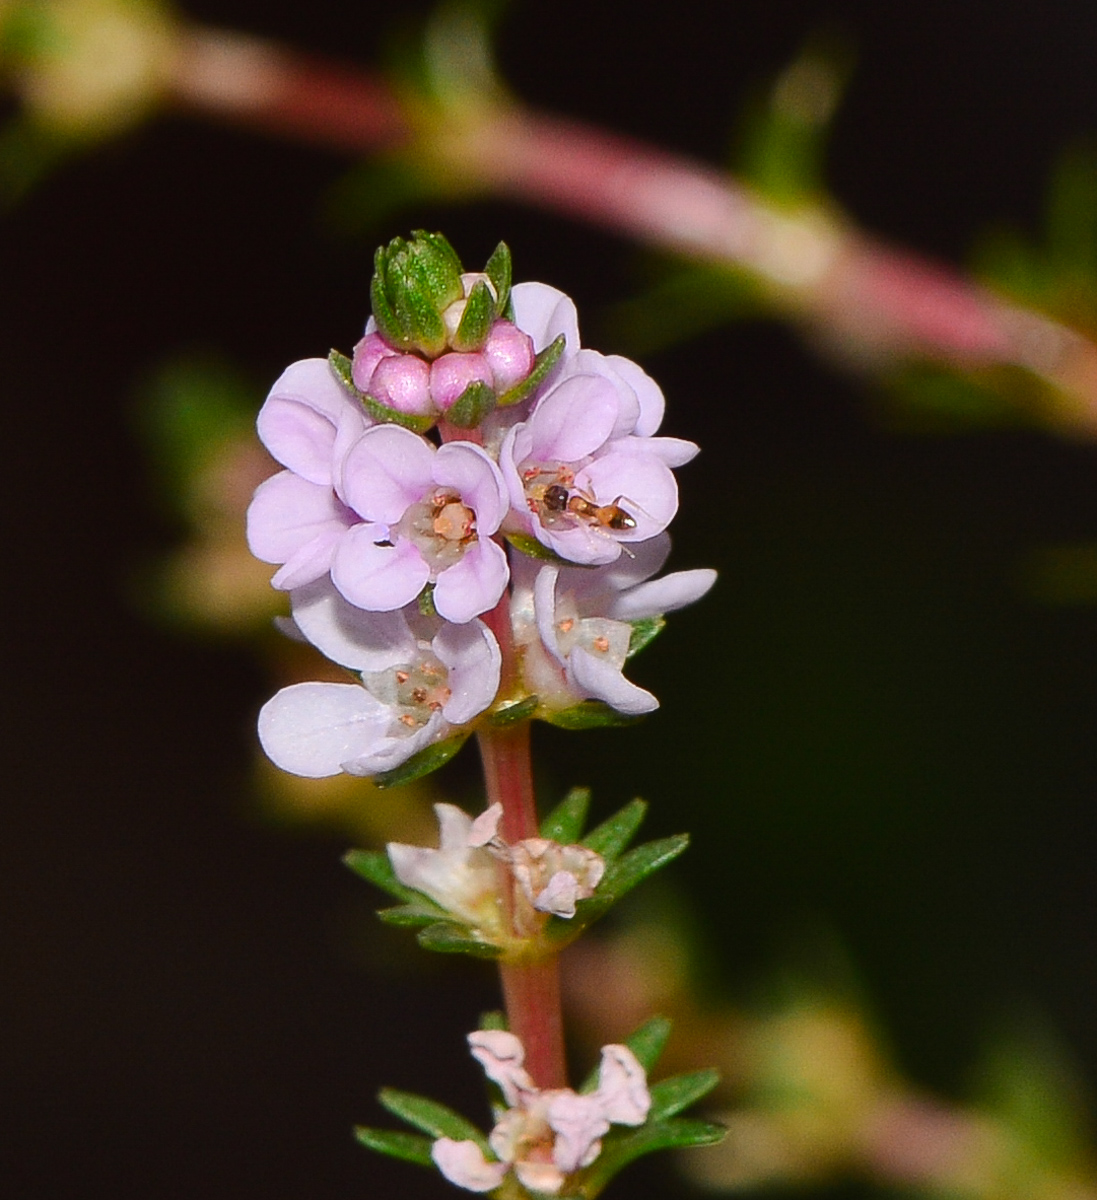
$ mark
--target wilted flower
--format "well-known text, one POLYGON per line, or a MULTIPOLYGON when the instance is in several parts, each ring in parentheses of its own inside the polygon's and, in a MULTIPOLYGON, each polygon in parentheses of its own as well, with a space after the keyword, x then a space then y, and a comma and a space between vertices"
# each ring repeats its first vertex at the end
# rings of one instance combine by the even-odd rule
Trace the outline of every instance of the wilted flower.
POLYGON ((497 834, 503 806, 495 803, 474 820, 453 805, 435 805, 440 827, 440 843, 438 849, 394 843, 386 848, 396 876, 403 885, 426 895, 458 921, 467 925, 485 940, 499 942, 536 934, 549 914, 568 919, 576 914, 576 903, 593 895, 604 873, 606 864, 600 854, 578 845, 562 845, 548 838, 531 838, 508 844, 497 834), (503 890, 509 877, 511 884, 508 896, 503 890), (510 929, 501 923, 509 915, 510 929))
POLYGON ((487 1139, 496 1161, 489 1160, 475 1142, 440 1138, 433 1143, 432 1157, 444 1176, 457 1185, 476 1192, 486 1192, 498 1187, 511 1169, 525 1188, 549 1194, 559 1193, 568 1175, 592 1164, 601 1150, 601 1139, 613 1124, 642 1126, 651 1107, 644 1069, 627 1045, 604 1046, 597 1090, 580 1095, 568 1088, 539 1090, 524 1068, 524 1049, 518 1038, 508 1032, 480 1030, 468 1036, 471 1049, 490 1080, 499 1086, 507 1106, 487 1139))

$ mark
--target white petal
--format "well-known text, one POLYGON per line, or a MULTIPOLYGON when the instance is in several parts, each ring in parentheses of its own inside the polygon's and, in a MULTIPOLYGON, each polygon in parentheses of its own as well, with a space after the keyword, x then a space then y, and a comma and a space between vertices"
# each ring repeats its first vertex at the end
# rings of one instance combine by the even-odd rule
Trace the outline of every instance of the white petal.
POLYGON ((366 672, 382 671, 410 660, 417 650, 416 642, 401 611, 375 612, 367 611, 350 604, 326 577, 307 587, 295 590, 291 598, 294 619, 305 638, 331 660, 354 670, 366 672))
POLYGON ((502 803, 493 804, 476 818, 472 823, 467 840, 469 847, 483 847, 496 836, 503 811, 502 803))
POLYGON ((463 625, 446 624, 432 642, 432 650, 447 669, 451 697, 442 710, 446 720, 455 725, 465 724, 491 704, 498 690, 501 673, 501 654, 495 637, 482 622, 475 620, 463 625))
POLYGON ((325 777, 340 773, 348 762, 369 754, 384 736, 391 717, 389 710, 359 685, 308 682, 293 685, 282 690, 262 707, 258 724, 259 738, 265 752, 277 766, 293 774, 313 778, 325 777))
POLYGON ((604 1112, 602 1102, 594 1095, 580 1095, 563 1088, 552 1096, 547 1107, 546 1118, 556 1135, 553 1151, 553 1162, 566 1174, 592 1163, 601 1149, 600 1139, 609 1129, 610 1122, 604 1112))
POLYGON ((696 569, 675 573, 643 583, 619 595, 608 608, 608 614, 618 620, 633 621, 674 611, 697 601, 709 591, 716 581, 717 573, 711 569, 696 569))
POLYGON ((457 1186, 480 1193, 489 1192, 500 1185, 508 1170, 508 1164, 488 1161, 477 1144, 471 1140, 457 1141, 447 1138, 440 1138, 434 1142, 431 1152, 432 1159, 444 1177, 457 1186))
POLYGON ((577 646, 568 658, 568 677, 580 693, 587 697, 602 700, 618 711, 626 715, 639 715, 653 711, 659 707, 659 702, 654 695, 626 680, 620 670, 607 659, 595 656, 577 646))
POLYGON ((603 1047, 598 1090, 594 1093, 607 1119, 613 1123, 634 1126, 644 1124, 651 1104, 644 1068, 626 1045, 614 1044, 603 1047))
POLYGON ((565 355, 574 355, 579 349, 578 319, 574 302, 564 293, 548 285, 534 282, 524 282, 513 286, 510 296, 515 315, 515 325, 533 339, 535 351, 540 352, 560 334, 564 332, 566 340, 565 355))
POLYGON ((488 1078, 498 1084, 509 1106, 513 1108, 519 1104, 522 1096, 536 1091, 534 1085, 524 1066, 524 1049, 520 1040, 510 1032, 493 1030, 478 1030, 468 1035, 468 1040, 473 1056, 482 1066, 488 1078))

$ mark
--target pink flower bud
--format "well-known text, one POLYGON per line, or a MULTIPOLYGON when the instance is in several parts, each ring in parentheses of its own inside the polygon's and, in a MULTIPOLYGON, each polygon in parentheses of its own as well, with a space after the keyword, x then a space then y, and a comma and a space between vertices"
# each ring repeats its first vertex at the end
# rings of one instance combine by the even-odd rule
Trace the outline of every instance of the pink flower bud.
POLYGON ((372 377, 376 367, 382 359, 395 356, 399 353, 375 331, 363 337, 354 348, 352 364, 352 376, 354 384, 361 391, 369 393, 372 377))
POLYGON ((510 321, 500 320, 495 322, 481 353, 486 359, 490 367, 496 392, 501 393, 515 386, 527 377, 532 369, 535 355, 532 339, 510 321))
POLYGON ((390 357, 383 357, 374 369, 370 383, 369 394, 382 403, 401 412, 418 415, 427 415, 433 412, 430 394, 430 368, 425 361, 412 354, 400 354, 390 357))
POLYGON ((489 386, 493 385, 493 373, 484 355, 478 352, 451 352, 435 360, 430 368, 430 392, 435 405, 443 411, 448 410, 459 398, 469 385, 475 382, 483 382, 489 386))

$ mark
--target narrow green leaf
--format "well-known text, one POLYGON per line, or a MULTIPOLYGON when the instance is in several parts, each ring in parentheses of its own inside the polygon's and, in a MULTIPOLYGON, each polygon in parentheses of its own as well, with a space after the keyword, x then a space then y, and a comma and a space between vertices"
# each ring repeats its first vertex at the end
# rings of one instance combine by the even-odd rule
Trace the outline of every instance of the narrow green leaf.
POLYGON ((376 915, 384 923, 402 927, 420 927, 435 923, 446 917, 445 909, 437 908, 429 908, 425 905, 415 904, 408 904, 378 910, 376 915))
POLYGON ((664 616, 655 616, 633 622, 626 658, 631 658, 649 645, 665 628, 666 622, 664 616))
POLYGON ((491 959, 498 958, 502 952, 499 946, 470 937, 465 926, 458 925, 452 922, 437 922, 421 930, 417 936, 420 945, 427 949, 445 953, 460 953, 483 959, 491 959))
POLYGON ((590 1196, 596 1194, 627 1164, 646 1154, 661 1150, 715 1144, 722 1140, 727 1130, 722 1126, 702 1121, 677 1118, 661 1122, 648 1123, 618 1138, 611 1135, 604 1140, 602 1153, 584 1176, 584 1194, 590 1196))
POLYGON ((491 713, 490 720, 493 725, 502 726, 507 726, 532 717, 539 703, 539 698, 535 695, 525 697, 521 700, 507 704, 491 713))
POLYGON ((545 817, 540 826, 541 836, 565 845, 577 842, 582 832, 586 819, 591 797, 590 789, 578 787, 570 790, 561 802, 545 817))
POLYGON ((678 1075, 659 1081, 650 1088, 652 1104, 648 1120, 657 1121, 675 1115, 709 1093, 719 1083, 719 1073, 713 1068, 705 1068, 697 1071, 678 1075))
POLYGON ((626 1044, 632 1051, 647 1073, 651 1072, 668 1041, 672 1027, 670 1019, 658 1015, 651 1018, 633 1032, 626 1040, 626 1044))
POLYGON ((533 369, 527 378, 499 397, 499 407, 507 407, 520 402, 531 396, 550 374, 563 352, 566 338, 562 333, 547 347, 536 356, 533 369))
POLYGON ((388 343, 404 349, 409 341, 407 330, 390 303, 385 289, 385 247, 379 247, 375 254, 375 270, 370 287, 371 309, 379 331, 388 343))
POLYGON ((355 1127, 355 1137, 361 1144, 374 1151, 402 1160, 429 1167, 434 1165, 431 1155, 432 1141, 420 1135, 397 1131, 380 1130, 367 1127, 355 1127))
POLYGON ((643 820, 647 810, 647 803, 640 799, 634 799, 586 835, 582 841, 583 845, 599 854, 609 862, 616 858, 631 840, 643 820))
POLYGON ((464 733, 425 748, 394 769, 376 776, 373 781, 378 788, 385 788, 399 786, 421 778, 440 768, 458 752, 469 735, 464 733))
POLYGON ((453 349, 459 351, 478 351, 486 341, 495 318, 495 297, 485 281, 480 280, 473 287, 467 299, 464 311, 451 342, 453 349))
POLYGON ((463 265, 455 249, 446 237, 440 232, 432 232, 421 230, 415 230, 413 236, 429 244, 439 257, 440 274, 445 275, 450 281, 449 287, 459 286, 460 277, 464 270, 463 265), (451 281, 456 275, 457 285, 451 281))
POLYGON ((649 876, 669 863, 686 849, 689 843, 689 837, 686 833, 644 844, 625 854, 610 865, 598 889, 598 893, 608 896, 615 902, 649 876))
POLYGON ((418 893, 406 887, 397 880, 390 861, 386 853, 378 851, 355 850, 348 851, 343 857, 343 862, 359 876, 406 904, 418 903, 421 899, 418 893))
POLYGON ((512 258, 507 244, 501 241, 492 253, 484 267, 484 272, 490 280, 495 289, 497 297, 495 308, 496 315, 502 315, 509 301, 512 278, 512 258))
POLYGON ((389 1112, 433 1138, 446 1137, 459 1141, 473 1140, 483 1149, 487 1150, 487 1139, 478 1128, 447 1106, 425 1097, 391 1088, 383 1088, 378 1095, 379 1101, 389 1112))
POLYGON ((393 308, 401 324, 407 331, 407 346, 433 356, 442 353, 445 348, 447 332, 436 300, 440 281, 436 272, 419 258, 407 257, 398 264, 389 264, 389 294, 393 308))
POLYGON ((624 726, 636 723, 642 717, 622 714, 601 701, 586 700, 570 708, 545 713, 542 718, 549 723, 565 729, 574 730, 583 730, 595 728, 624 726))
POLYGON ((496 399, 494 390, 484 381, 473 381, 462 393, 446 413, 447 420, 454 426, 464 429, 470 429, 480 425, 483 420, 495 407, 496 399))

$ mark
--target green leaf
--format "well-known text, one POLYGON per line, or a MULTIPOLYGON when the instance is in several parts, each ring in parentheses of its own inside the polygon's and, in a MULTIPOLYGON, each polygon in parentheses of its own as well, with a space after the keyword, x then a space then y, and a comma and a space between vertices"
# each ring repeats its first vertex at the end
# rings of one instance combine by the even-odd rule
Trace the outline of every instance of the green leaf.
POLYGON ((379 789, 400 786, 423 777, 437 770, 452 758, 461 748, 468 736, 467 732, 429 746, 420 751, 398 767, 374 777, 373 782, 379 789))
POLYGON ((636 723, 642 717, 623 714, 600 701, 587 700, 570 708, 542 713, 542 719, 561 728, 578 731, 595 728, 627 726, 636 723))
POLYGON ((626 1044, 644 1068, 645 1072, 650 1073, 666 1045, 672 1029, 672 1022, 668 1018, 658 1015, 651 1018, 633 1032, 626 1040, 626 1044))
POLYGON ((433 1138, 446 1137, 459 1141, 472 1140, 484 1150, 488 1150, 487 1139, 478 1128, 448 1107, 425 1097, 391 1088, 383 1088, 378 1095, 379 1101, 389 1112, 433 1138))
POLYGON ((502 1031, 508 1031, 509 1027, 505 1014, 499 1010, 491 1010, 480 1015, 479 1022, 477 1028, 481 1030, 502 1031))
POLYGON ((632 839, 643 820, 647 810, 647 803, 640 799, 634 799, 586 835, 582 841, 582 845, 598 853, 610 863, 616 858, 632 839))
POLYGON ((573 566, 577 565, 563 559, 553 551, 533 537, 525 534, 504 532, 503 536, 515 549, 529 557, 566 566, 573 566))
POLYGON ((390 861, 386 853, 379 851, 369 851, 354 849, 345 854, 342 861, 359 876, 406 904, 418 904, 421 899, 418 893, 400 883, 396 877, 390 861))
POLYGON ((561 802, 545 817, 540 826, 541 836, 565 845, 577 842, 584 826, 592 794, 588 788, 577 787, 570 790, 561 802))
POLYGON ((495 318, 495 297, 485 281, 479 280, 474 286, 469 294, 464 311, 455 333, 451 340, 452 348, 457 351, 478 351, 486 342, 495 318))
POLYGON ((560 334, 553 342, 536 356, 531 373, 521 382, 500 396, 498 401, 499 407, 507 407, 527 399, 543 383, 557 363, 565 347, 565 335, 560 334))
POLYGON ((380 422, 397 424, 418 433, 426 432, 437 422, 433 415, 419 415, 404 413, 385 405, 358 389, 353 380, 351 359, 334 349, 329 352, 328 361, 337 378, 359 401, 371 416, 380 422))
POLYGON ((682 834, 650 842, 635 848, 610 864, 594 898, 606 897, 612 904, 656 871, 667 865, 682 853, 689 845, 689 834, 682 834))
POLYGON ((385 923, 402 927, 420 927, 435 923, 447 916, 445 910, 435 907, 431 908, 420 904, 408 904, 378 910, 376 916, 385 923))
POLYGON ((432 1141, 420 1135, 397 1131, 380 1130, 367 1127, 355 1127, 355 1137, 361 1144, 374 1151, 402 1160, 429 1167, 434 1166, 431 1154, 432 1141))
POLYGON ((497 297, 495 308, 496 316, 502 315, 507 305, 510 295, 512 276, 512 261, 509 247, 501 240, 484 266, 484 272, 490 280, 495 289, 497 297))
POLYGON ((585 1174, 583 1189, 585 1195, 594 1196, 625 1166, 637 1158, 654 1151, 715 1144, 722 1140, 727 1131, 723 1126, 702 1121, 678 1118, 660 1122, 648 1123, 619 1137, 611 1135, 604 1140, 602 1154, 585 1174))
POLYGON ((405 349, 409 341, 408 332, 403 322, 389 302, 385 282, 386 271, 384 247, 379 247, 375 253, 374 260, 375 268, 370 286, 371 310, 380 332, 388 343, 405 349))
POLYGON ((444 953, 460 953, 483 959, 496 959, 502 954, 501 947, 491 943, 481 941, 468 935, 467 927, 450 922, 437 922, 421 930, 417 936, 420 945, 426 949, 444 953))
POLYGON ((532 717, 539 703, 539 698, 535 695, 530 695, 520 700, 506 704, 491 713, 490 718, 492 724, 498 726, 507 726, 532 717))
POLYGON ((470 429, 480 425, 483 420, 494 408, 496 399, 494 390, 484 381, 473 381, 462 393, 446 413, 446 417, 450 424, 463 429, 470 429))
POLYGON ((649 645, 663 630, 666 624, 665 618, 660 615, 631 622, 632 628, 626 658, 631 658, 649 645))
POLYGON ((700 1070, 671 1077, 654 1084, 650 1089, 652 1104, 648 1120, 656 1121, 675 1115, 710 1092, 719 1083, 719 1073, 713 1068, 705 1068, 700 1070))

